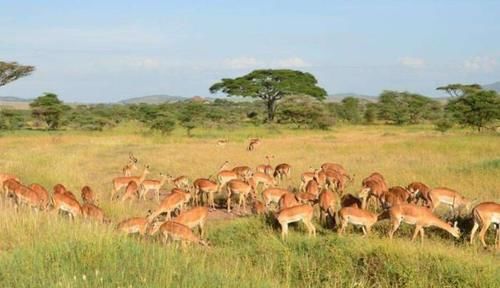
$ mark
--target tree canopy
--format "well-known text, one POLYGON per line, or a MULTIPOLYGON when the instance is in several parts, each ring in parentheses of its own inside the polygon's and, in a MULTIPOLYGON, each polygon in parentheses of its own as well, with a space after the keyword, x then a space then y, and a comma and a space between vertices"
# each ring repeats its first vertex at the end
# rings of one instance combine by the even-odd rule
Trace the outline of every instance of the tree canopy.
POLYGON ((458 123, 463 125, 472 127, 480 131, 484 128, 487 128, 491 124, 500 119, 500 95, 494 91, 476 90, 478 91, 468 91, 463 96, 450 100, 446 107, 446 110, 451 113, 458 123))
POLYGON ((44 93, 44 95, 40 96, 33 101, 30 105, 32 109, 32 113, 34 118, 47 122, 48 129, 52 130, 57 129, 60 125, 61 117, 64 111, 69 109, 69 107, 63 104, 63 102, 59 100, 56 94, 52 93, 44 93))
POLYGON ((294 95, 305 95, 313 97, 319 100, 324 100, 327 94, 325 90, 317 85, 317 81, 312 74, 304 72, 286 69, 264 69, 262 70, 256 70, 246 75, 232 79, 226 78, 212 85, 209 89, 211 93, 215 93, 220 92, 225 93, 229 96, 237 96, 259 98, 265 101, 267 105, 267 120, 270 122, 274 120, 277 106, 277 101, 282 99, 287 96, 294 95))
POLYGON ((441 86, 436 88, 436 90, 439 90, 444 91, 450 95, 452 97, 458 97, 462 96, 467 93, 479 90, 483 89, 482 88, 479 84, 464 84, 457 83, 453 84, 449 84, 445 86, 441 86))
POLYGON ((6 62, 0 61, 0 86, 3 86, 22 77, 26 76, 30 74, 34 71, 35 67, 31 66, 27 66, 21 65, 16 62, 6 62))

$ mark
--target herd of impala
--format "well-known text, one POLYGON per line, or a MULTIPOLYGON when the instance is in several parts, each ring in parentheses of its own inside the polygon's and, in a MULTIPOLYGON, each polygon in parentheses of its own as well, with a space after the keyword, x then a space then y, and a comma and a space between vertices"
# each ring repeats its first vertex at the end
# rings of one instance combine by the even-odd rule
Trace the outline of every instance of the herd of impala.
MULTIPOLYGON (((210 210, 215 210, 217 206, 215 199, 216 194, 222 194, 225 198, 227 212, 231 213, 231 203, 233 196, 238 196, 238 206, 241 211, 246 212, 247 200, 252 201, 252 211, 257 214, 272 213, 281 226, 281 238, 286 238, 289 223, 303 222, 310 236, 315 236, 316 232, 313 220, 315 206, 319 206, 319 221, 326 226, 328 216, 334 223, 339 234, 343 234, 349 224, 361 227, 364 235, 370 234, 371 227, 380 220, 389 219, 391 226, 389 233, 391 240, 402 221, 415 226, 412 241, 420 234, 423 244, 424 228, 434 226, 446 231, 457 238, 461 235, 456 222, 453 226, 435 215, 433 211, 440 205, 449 206, 453 212, 471 212, 471 201, 450 188, 431 188, 420 182, 414 182, 405 187, 399 186, 389 187, 381 173, 375 172, 362 180, 360 193, 356 196, 344 193, 345 187, 354 181, 341 164, 325 163, 319 168, 302 173, 300 187, 296 189, 277 188, 285 181, 289 181, 291 174, 291 165, 284 163, 275 166, 271 165, 272 156, 266 156, 267 163, 257 166, 255 170, 247 166, 236 166, 229 170, 227 161, 222 165, 216 175, 205 178, 199 178, 191 182, 186 176, 173 177, 162 173, 159 179, 147 179, 150 168, 146 165, 139 176, 132 176, 132 172, 137 169, 137 159, 130 152, 128 162, 122 169, 123 175, 112 180, 111 200, 129 201, 145 199, 148 193, 153 192, 159 205, 145 217, 133 217, 118 223, 117 229, 126 233, 138 233, 142 235, 153 235, 161 231, 165 241, 169 239, 181 241, 184 246, 188 241, 206 245, 204 238, 204 226, 210 210), (160 189, 168 182, 175 187, 160 202, 160 189), (199 236, 193 232, 194 227, 199 229, 199 236)), ((82 203, 62 184, 54 185, 52 195, 40 184, 23 185, 16 175, 0 174, 0 187, 7 198, 11 200, 15 208, 22 205, 38 210, 49 210, 55 213, 62 211, 73 219, 80 216, 95 219, 102 222, 109 222, 101 208, 99 208, 95 194, 89 186, 84 186, 81 190, 82 203)), ((477 231, 481 227, 479 234, 482 245, 486 248, 485 235, 491 223, 495 226, 495 248, 500 248, 500 204, 493 202, 482 202, 472 209, 473 226, 470 238, 471 244, 477 231)), ((260 142, 253 140, 247 150, 253 150, 260 142)))

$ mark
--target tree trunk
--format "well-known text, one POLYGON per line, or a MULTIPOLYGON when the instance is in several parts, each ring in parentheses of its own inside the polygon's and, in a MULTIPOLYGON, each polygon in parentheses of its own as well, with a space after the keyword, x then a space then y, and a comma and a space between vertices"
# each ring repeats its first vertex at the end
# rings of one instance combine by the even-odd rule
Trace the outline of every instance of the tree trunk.
POLYGON ((271 123, 272 121, 273 123, 275 115, 276 107, 276 99, 272 98, 268 99, 267 100, 267 114, 268 114, 267 118, 267 122, 271 123))

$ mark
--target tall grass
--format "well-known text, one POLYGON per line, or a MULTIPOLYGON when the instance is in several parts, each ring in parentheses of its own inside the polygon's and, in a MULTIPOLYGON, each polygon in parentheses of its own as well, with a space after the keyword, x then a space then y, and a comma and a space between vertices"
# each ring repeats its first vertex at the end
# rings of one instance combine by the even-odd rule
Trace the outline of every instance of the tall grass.
MULTIPOLYGON (((0 215, 0 287, 215 287, 500 287, 500 255, 465 243, 464 238, 456 241, 446 234, 433 229, 427 231, 424 245, 409 242, 411 227, 402 227, 393 241, 386 239, 387 223, 376 224, 374 235, 364 239, 355 228, 347 236, 339 237, 329 229, 319 229, 318 238, 308 239, 302 225, 294 226, 287 241, 280 241, 279 230, 272 220, 254 216, 228 221, 209 221, 207 237, 212 248, 191 247, 185 251, 173 245, 166 246, 156 239, 124 236, 114 231, 114 225, 102 225, 81 220, 72 222, 62 216, 26 211, 15 213, 7 204, 2 204, 0 215)), ((425 127, 414 129, 381 126, 367 127, 341 127, 329 132, 270 131, 266 128, 247 128, 230 132, 194 130, 197 137, 187 139, 180 130, 169 137, 149 134, 132 124, 102 133, 61 132, 49 135, 41 132, 7 134, 0 138, 0 172, 16 173, 27 183, 36 182, 48 187, 61 182, 77 194, 83 185, 89 185, 99 194, 101 206, 115 223, 127 217, 143 215, 157 204, 152 201, 128 204, 110 202, 111 179, 119 174, 129 151, 134 152, 142 164, 151 164, 154 178, 161 172, 198 178, 214 174, 221 163, 227 159, 234 165, 246 164, 252 167, 265 161, 264 155, 275 155, 275 163, 286 162, 293 166, 292 179, 282 185, 298 186, 300 173, 327 161, 342 163, 351 173, 356 174, 356 182, 346 192, 356 193, 363 177, 374 171, 384 173, 390 185, 405 185, 414 180, 422 181, 432 186, 447 186, 478 200, 500 200, 499 168, 500 144, 496 135, 467 134, 458 130, 443 136, 425 127), (245 151, 245 138, 258 136, 264 143, 253 152, 245 151), (224 149, 215 145, 217 137, 227 137, 231 141, 224 149)))

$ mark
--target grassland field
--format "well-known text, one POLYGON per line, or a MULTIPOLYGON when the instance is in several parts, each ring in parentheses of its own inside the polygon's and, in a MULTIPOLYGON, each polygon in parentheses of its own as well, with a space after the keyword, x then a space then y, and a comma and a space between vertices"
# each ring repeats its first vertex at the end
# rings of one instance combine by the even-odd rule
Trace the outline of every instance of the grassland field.
MULTIPOLYGON (((194 137, 188 138, 181 129, 168 136, 153 134, 132 123, 104 132, 53 132, 25 131, 0 133, 0 171, 18 175, 25 184, 38 183, 50 189, 57 183, 62 183, 78 195, 82 186, 89 185, 97 192, 101 206, 113 223, 108 225, 79 220, 72 222, 65 217, 42 212, 36 213, 25 209, 17 213, 4 201, 0 210, 0 287, 411 287, 500 287, 500 253, 467 243, 469 231, 464 231, 459 241, 436 229, 427 229, 425 244, 409 241, 414 228, 404 224, 391 242, 387 237, 388 221, 375 224, 372 236, 363 237, 359 229, 351 228, 347 235, 341 236, 315 222, 318 232, 317 238, 308 238, 302 225, 294 225, 286 242, 280 239, 280 230, 270 217, 258 216, 238 217, 232 220, 209 221, 207 231, 210 248, 193 246, 184 251, 173 245, 164 245, 157 239, 123 235, 114 231, 115 224, 128 217, 144 215, 158 204, 152 200, 123 203, 109 200, 112 178, 120 175, 129 153, 133 152, 141 164, 150 164, 152 178, 163 172, 176 176, 186 175, 193 179, 213 175, 226 159, 233 165, 246 165, 254 167, 265 162, 264 155, 274 155, 274 165, 284 162, 292 165, 292 179, 282 185, 298 187, 301 173, 326 162, 340 163, 356 177, 354 183, 347 187, 347 192, 355 194, 359 191, 361 179, 375 171, 382 172, 390 186, 407 184, 413 181, 421 181, 432 187, 446 186, 478 201, 500 201, 500 138, 498 134, 479 134, 459 129, 443 134, 433 131, 431 126, 341 126, 328 131, 310 131, 255 127, 239 128, 231 131, 194 129, 194 137), (261 137, 262 145, 252 152, 244 150, 248 137, 261 137), (217 147, 216 139, 227 137, 230 142, 224 147, 217 147)), ((486 241, 492 244, 493 238, 491 230, 486 241)), ((438 213, 446 218, 446 210, 440 209, 438 213)))

